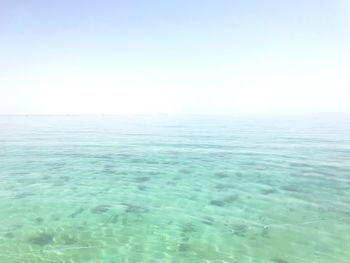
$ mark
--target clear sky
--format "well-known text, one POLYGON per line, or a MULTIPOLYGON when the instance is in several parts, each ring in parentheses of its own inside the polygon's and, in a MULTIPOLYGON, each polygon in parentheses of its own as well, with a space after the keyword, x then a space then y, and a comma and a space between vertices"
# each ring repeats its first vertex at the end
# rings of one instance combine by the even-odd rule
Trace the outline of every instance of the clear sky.
POLYGON ((104 114, 127 113, 295 113, 350 112, 350 1, 344 0, 144 0, 109 1, 102 0, 0 0, 0 114, 104 114))

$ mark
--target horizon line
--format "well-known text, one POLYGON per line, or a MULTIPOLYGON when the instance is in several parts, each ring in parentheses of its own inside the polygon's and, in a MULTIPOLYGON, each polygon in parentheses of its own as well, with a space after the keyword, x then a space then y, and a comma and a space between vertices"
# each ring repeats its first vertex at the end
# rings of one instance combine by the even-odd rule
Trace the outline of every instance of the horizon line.
POLYGON ((101 114, 93 113, 85 114, 71 113, 73 114, 67 113, 68 114, 62 113, 53 114, 49 113, 45 114, 41 113, 25 114, 26 113, 14 114, 1 114, 0 112, 0 117, 18 117, 53 116, 71 117, 80 116, 107 116, 105 117, 112 116, 153 116, 155 115, 174 116, 178 115, 183 116, 215 116, 222 115, 227 116, 234 115, 232 116, 243 115, 350 115, 350 112, 308 112, 289 112, 275 113, 277 112, 272 113, 266 112, 262 113, 250 112, 244 112, 240 113, 109 113, 101 114))

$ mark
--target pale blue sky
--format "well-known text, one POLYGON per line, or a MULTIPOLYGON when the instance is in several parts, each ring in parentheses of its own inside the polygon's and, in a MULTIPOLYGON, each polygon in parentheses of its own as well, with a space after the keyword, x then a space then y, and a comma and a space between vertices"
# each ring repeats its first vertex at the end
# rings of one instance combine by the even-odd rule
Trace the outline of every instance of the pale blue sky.
POLYGON ((350 0, 295 0, 291 1, 271 0, 230 0, 167 0, 94 1, 84 0, 0 0, 0 114, 95 114, 134 113, 287 113, 350 112, 350 0))

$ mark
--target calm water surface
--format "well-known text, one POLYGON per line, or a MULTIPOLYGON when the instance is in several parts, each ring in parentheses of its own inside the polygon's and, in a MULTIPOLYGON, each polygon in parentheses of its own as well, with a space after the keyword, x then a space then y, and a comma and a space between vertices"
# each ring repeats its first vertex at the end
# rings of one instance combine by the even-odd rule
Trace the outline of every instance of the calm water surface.
POLYGON ((350 263, 350 116, 315 116, 191 116, 136 116, 66 117, 62 116, 0 117, 0 263, 81 262, 166 262, 299 263, 350 263))

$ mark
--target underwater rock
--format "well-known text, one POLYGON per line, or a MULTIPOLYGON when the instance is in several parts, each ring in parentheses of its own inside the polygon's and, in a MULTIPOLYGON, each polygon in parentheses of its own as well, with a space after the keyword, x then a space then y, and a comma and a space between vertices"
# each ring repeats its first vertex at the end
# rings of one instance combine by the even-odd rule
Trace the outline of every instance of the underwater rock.
POLYGON ((126 213, 133 213, 137 214, 141 213, 145 213, 149 212, 149 209, 145 207, 140 206, 131 204, 127 204, 123 203, 124 206, 126 206, 126 213))
POLYGON ((142 183, 150 180, 152 178, 148 177, 144 176, 146 177, 138 177, 133 180, 138 183, 142 183))
POLYGON ((202 218, 201 222, 202 222, 207 225, 213 225, 215 221, 214 220, 214 219, 208 216, 207 216, 203 218, 202 218))
POLYGON ((278 191, 275 189, 264 189, 260 191, 262 192, 261 193, 265 195, 272 194, 272 193, 276 193, 278 191))
POLYGON ((241 163, 243 164, 241 165, 246 166, 256 166, 257 162, 255 161, 245 161, 241 163))
POLYGON ((111 216, 111 217, 108 222, 115 224, 116 223, 119 221, 119 216, 121 215, 117 215, 118 214, 111 216))
POLYGON ((15 237, 15 236, 12 232, 8 232, 4 235, 6 238, 10 238, 11 239, 15 237))
POLYGON ((184 243, 180 243, 177 249, 179 252, 186 252, 190 250, 190 248, 189 244, 184 243))
POLYGON ((278 263, 290 263, 288 261, 283 259, 278 258, 275 258, 271 259, 273 262, 278 263))
POLYGON ((244 176, 243 175, 241 172, 237 172, 236 171, 235 176, 240 177, 244 176))
POLYGON ((193 223, 189 222, 182 225, 181 230, 181 234, 180 234, 182 242, 186 242, 190 240, 190 238, 194 236, 197 230, 196 229, 193 223))
POLYGON ((222 207, 230 204, 237 200, 240 197, 236 194, 234 195, 232 195, 227 197, 223 199, 215 200, 211 200, 210 203, 212 205, 222 207))
POLYGON ((34 219, 34 222, 38 224, 39 224, 43 223, 44 219, 42 217, 38 217, 34 219))
POLYGON ((224 172, 218 172, 214 174, 216 176, 214 177, 220 178, 224 178, 229 177, 227 176, 229 175, 224 172))
POLYGON ((33 236, 29 238, 29 242, 35 245, 44 246, 49 244, 54 241, 53 240, 54 236, 52 234, 48 233, 40 233, 38 234, 33 236))
POLYGON ((149 174, 152 175, 158 175, 161 173, 158 171, 150 171, 149 174))
POLYGON ((112 165, 108 164, 104 166, 104 169, 107 170, 112 170, 118 167, 114 166, 116 165, 112 165))
POLYGON ((210 203, 212 205, 222 207, 225 205, 225 202, 221 200, 211 200, 210 203))
POLYGON ((147 187, 143 185, 139 185, 138 188, 138 190, 143 191, 147 189, 147 187))
POLYGON ((182 226, 181 230, 183 234, 187 234, 191 233, 196 232, 195 225, 194 227, 193 223, 187 223, 182 226))
POLYGON ((286 191, 293 192, 298 192, 300 191, 300 187, 297 185, 284 185, 286 186, 282 186, 281 189, 286 191))
POLYGON ((51 176, 47 175, 45 175, 41 178, 44 180, 50 180, 51 178, 51 176))
POLYGON ((20 199, 32 196, 35 195, 33 193, 23 192, 25 193, 20 193, 15 195, 14 199, 20 199))
POLYGON ((269 235, 269 227, 268 226, 264 226, 262 230, 261 235, 263 237, 268 237, 269 235))
POLYGON ((22 179, 18 179, 17 182, 22 184, 26 184, 28 185, 37 183, 37 179, 31 178, 20 178, 22 179))
POLYGON ((17 223, 14 227, 14 229, 21 229, 23 226, 24 225, 18 224, 17 223))
POLYGON ((180 169, 179 172, 184 174, 188 174, 192 173, 192 171, 188 169, 180 169))
POLYGON ((51 185, 56 186, 64 186, 65 185, 64 182, 58 181, 56 181, 51 185))
POLYGON ((70 177, 68 176, 60 176, 60 180, 61 179, 66 182, 70 180, 70 177))
POLYGON ((235 188, 231 185, 225 184, 218 184, 214 186, 216 187, 215 188, 218 190, 224 191, 230 189, 235 188))
POLYGON ((51 218, 53 221, 59 221, 60 220, 60 216, 56 215, 52 215, 51 218))
POLYGON ((67 245, 71 245, 78 242, 78 239, 75 237, 71 235, 65 234, 61 236, 61 237, 63 244, 67 245))
POLYGON ((248 230, 248 226, 243 224, 236 224, 238 225, 234 225, 233 228, 233 234, 239 236, 243 236, 241 237, 245 236, 245 235, 248 230))
POLYGON ((82 211, 83 213, 85 209, 81 207, 78 209, 69 216, 72 218, 73 218, 82 213, 82 211))
POLYGON ((106 212, 110 210, 111 206, 109 205, 99 205, 91 209, 91 212, 95 214, 101 214, 106 212))
POLYGON ((172 181, 168 181, 166 184, 170 186, 177 186, 177 182, 172 181))

